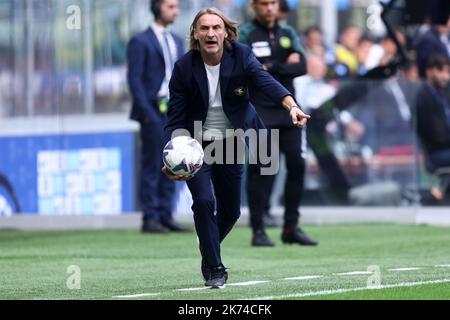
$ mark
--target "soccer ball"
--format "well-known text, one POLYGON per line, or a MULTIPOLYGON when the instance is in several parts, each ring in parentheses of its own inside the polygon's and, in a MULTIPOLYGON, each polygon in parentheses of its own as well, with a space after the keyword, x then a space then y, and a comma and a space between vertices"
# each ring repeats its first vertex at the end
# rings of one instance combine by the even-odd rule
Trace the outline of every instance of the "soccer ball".
POLYGON ((188 136, 178 136, 169 141, 164 148, 163 153, 163 161, 164 163, 171 173, 178 176, 193 175, 199 171, 202 166, 203 162, 204 153, 202 148, 198 141, 188 136))

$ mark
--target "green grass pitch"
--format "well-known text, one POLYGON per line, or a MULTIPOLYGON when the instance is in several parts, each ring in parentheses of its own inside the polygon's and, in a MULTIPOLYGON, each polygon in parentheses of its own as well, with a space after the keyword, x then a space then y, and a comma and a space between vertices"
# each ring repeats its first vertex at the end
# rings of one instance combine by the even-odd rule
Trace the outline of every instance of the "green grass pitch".
POLYGON ((0 299, 129 299, 115 296, 146 294, 133 299, 197 299, 254 299, 258 298, 281 299, 450 299, 450 229, 425 226, 417 226, 368 224, 364 225, 337 225, 305 226, 305 230, 320 242, 319 247, 303 247, 295 245, 283 245, 280 240, 280 229, 268 229, 269 234, 278 244, 272 248, 254 248, 250 246, 251 231, 246 227, 236 227, 224 242, 222 248, 223 262, 229 269, 229 280, 226 288, 217 290, 205 289, 199 271, 200 258, 195 234, 143 235, 135 230, 36 232, 0 231, 0 299), (364 274, 370 266, 378 266, 381 289, 366 289, 370 274, 364 274), (69 289, 67 283, 72 283, 74 274, 66 272, 71 265, 78 266, 80 271, 80 289, 69 289), (285 280, 293 277, 310 277, 294 280, 285 280), (363 273, 339 275, 356 271, 363 273), (391 270, 399 268, 413 268, 405 270, 391 270), (178 291, 189 288, 193 289, 188 291, 178 291))

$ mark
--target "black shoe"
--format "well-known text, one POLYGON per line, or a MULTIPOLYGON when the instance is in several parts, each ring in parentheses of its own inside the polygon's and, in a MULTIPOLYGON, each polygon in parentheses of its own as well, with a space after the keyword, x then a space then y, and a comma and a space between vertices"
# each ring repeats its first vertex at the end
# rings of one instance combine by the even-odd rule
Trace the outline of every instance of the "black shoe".
POLYGON ((284 244, 285 243, 292 244, 297 243, 301 245, 305 245, 314 246, 318 244, 318 242, 310 238, 305 234, 301 228, 294 228, 292 229, 284 229, 281 238, 284 244))
POLYGON ((268 236, 265 232, 264 230, 258 230, 253 233, 252 242, 251 241, 252 246, 262 246, 271 247, 275 245, 275 244, 268 236))
POLYGON ((168 222, 161 222, 161 225, 169 230, 169 231, 174 232, 178 232, 191 233, 192 231, 192 229, 184 227, 183 227, 172 221, 168 222))
POLYGON ((226 268, 222 265, 221 265, 217 267, 208 268, 210 269, 210 273, 208 278, 205 283, 205 286, 207 286, 215 289, 223 287, 226 283, 228 279, 228 273, 226 272, 226 268))
POLYGON ((163 226, 157 221, 156 220, 148 219, 150 220, 145 220, 143 223, 141 231, 143 233, 153 233, 166 234, 170 231, 163 226))

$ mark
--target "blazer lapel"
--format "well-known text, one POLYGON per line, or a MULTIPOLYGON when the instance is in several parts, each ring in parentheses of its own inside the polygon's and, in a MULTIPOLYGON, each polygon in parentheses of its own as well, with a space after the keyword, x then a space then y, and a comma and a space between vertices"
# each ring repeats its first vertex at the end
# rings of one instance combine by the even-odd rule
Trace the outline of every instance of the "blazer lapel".
POLYGON ((163 51, 160 44, 158 39, 156 35, 151 27, 148 28, 148 33, 150 41, 150 42, 156 49, 156 50, 161 57, 164 62, 164 56, 163 51))
POLYGON ((222 101, 224 101, 223 97, 227 91, 228 86, 234 66, 235 61, 234 60, 230 51, 225 48, 224 47, 224 51, 221 63, 220 72, 220 86, 222 98, 222 101))
POLYGON ((208 109, 209 105, 209 96, 208 81, 204 64, 200 54, 197 50, 193 55, 193 70, 194 76, 200 89, 204 104, 205 108, 208 109))

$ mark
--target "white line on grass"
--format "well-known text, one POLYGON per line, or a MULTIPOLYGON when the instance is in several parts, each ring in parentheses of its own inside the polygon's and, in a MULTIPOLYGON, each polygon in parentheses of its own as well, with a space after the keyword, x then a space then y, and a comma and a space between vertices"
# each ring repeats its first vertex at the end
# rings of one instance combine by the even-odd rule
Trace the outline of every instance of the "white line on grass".
POLYGON ((337 273, 332 274, 335 275, 344 276, 349 275, 371 275, 374 273, 370 271, 352 271, 354 272, 337 273))
POLYGON ((295 280, 307 280, 320 278, 323 276, 318 275, 314 275, 312 276, 304 276, 294 277, 284 278, 284 280, 292 281, 295 280))
POLYGON ((436 265, 433 267, 444 268, 450 268, 450 264, 446 265, 436 265))
POLYGON ((297 298, 313 296, 329 295, 367 290, 376 290, 392 288, 403 287, 410 287, 431 284, 446 283, 450 283, 450 279, 442 279, 438 280, 415 282, 410 282, 378 286, 373 288, 363 287, 347 289, 326 290, 322 291, 299 293, 278 296, 274 296, 258 297, 250 299, 245 300, 269 300, 278 299, 297 298))
POLYGON ((212 287, 208 287, 204 286, 206 287, 189 288, 184 288, 174 290, 176 291, 182 291, 180 292, 189 291, 199 291, 209 289, 212 287))
POLYGON ((246 286, 260 284, 264 283, 268 283, 271 281, 246 281, 248 282, 231 283, 226 285, 229 286, 246 286))
POLYGON ((126 295, 123 295, 113 296, 113 298, 135 298, 151 296, 156 296, 161 294, 159 293, 144 293, 140 294, 126 295))
POLYGON ((410 271, 424 269, 421 267, 403 267, 405 268, 400 268, 388 269, 388 271, 410 271))
MULTIPOLYGON (((248 282, 230 283, 226 285, 228 286, 247 286, 271 282, 269 281, 246 281, 248 282)), ((176 289, 175 291, 185 292, 186 291, 199 291, 209 289, 211 288, 206 286, 204 287, 199 287, 176 289)))

